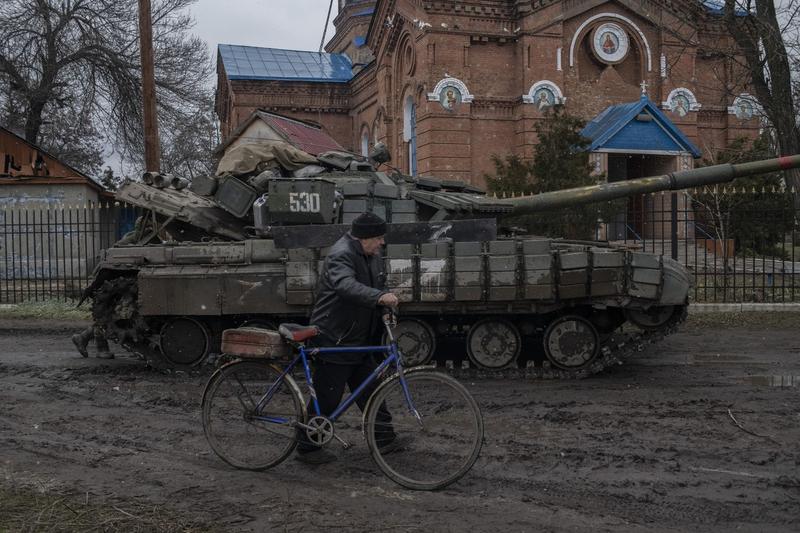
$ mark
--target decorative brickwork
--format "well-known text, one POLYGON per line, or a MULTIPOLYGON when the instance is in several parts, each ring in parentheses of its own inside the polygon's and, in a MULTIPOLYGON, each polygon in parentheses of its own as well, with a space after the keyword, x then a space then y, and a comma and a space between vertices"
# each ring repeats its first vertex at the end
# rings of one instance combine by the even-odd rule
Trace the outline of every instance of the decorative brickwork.
MULTIPOLYGON (((317 123, 345 148, 360 153, 364 142, 386 141, 392 155, 392 165, 409 172, 415 139, 417 172, 483 185, 483 174, 493 171, 492 154, 531 157, 536 142, 535 123, 546 119, 549 106, 560 105, 588 121, 611 105, 638 101, 643 89, 690 141, 706 152, 721 148, 740 135, 755 136, 759 128, 758 106, 734 105, 734 99, 749 90, 743 70, 712 51, 727 40, 720 24, 697 3, 689 0, 624 0, 598 4, 596 0, 516 0, 512 2, 492 2, 484 0, 389 0, 345 3, 335 21, 338 33, 329 43, 327 51, 354 54, 353 39, 363 33, 374 61, 356 73, 348 84, 272 81, 229 81, 220 65, 217 107, 225 136, 258 107, 317 123), (365 8, 374 9, 370 22, 361 14, 365 8), (408 123, 409 116, 416 117, 412 129, 408 123), (662 32, 659 23, 673 29, 662 32)), ((608 172, 607 157, 593 159, 601 164, 600 172, 608 172)))

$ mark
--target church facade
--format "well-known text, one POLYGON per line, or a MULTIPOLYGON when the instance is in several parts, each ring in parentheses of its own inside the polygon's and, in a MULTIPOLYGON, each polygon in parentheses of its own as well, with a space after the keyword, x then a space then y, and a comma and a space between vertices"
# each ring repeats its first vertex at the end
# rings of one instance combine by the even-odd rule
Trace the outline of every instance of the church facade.
POLYGON ((739 136, 757 136, 761 124, 756 100, 749 94, 746 75, 736 63, 717 51, 726 38, 718 6, 693 0, 340 0, 335 32, 324 53, 219 45, 217 107, 225 138, 258 109, 317 124, 343 147, 364 154, 374 142, 385 141, 392 156, 392 165, 409 174, 455 179, 482 186, 484 174, 494 171, 491 155, 531 157, 537 141, 536 123, 547 119, 552 106, 564 106, 565 110, 586 120, 594 170, 613 181, 693 167, 698 157, 718 152, 739 136))

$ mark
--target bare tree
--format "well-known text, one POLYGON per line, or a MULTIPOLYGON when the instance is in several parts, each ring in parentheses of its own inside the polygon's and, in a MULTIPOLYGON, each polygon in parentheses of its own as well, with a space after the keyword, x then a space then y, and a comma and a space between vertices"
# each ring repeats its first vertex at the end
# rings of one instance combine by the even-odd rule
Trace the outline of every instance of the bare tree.
MULTIPOLYGON (((65 109, 77 119, 90 121, 96 126, 103 126, 105 131, 127 155, 138 159, 143 150, 141 83, 136 0, 3 0, 0 4, 0 83, 7 87, 6 97, 21 103, 25 111, 16 119, 23 122, 24 136, 29 142, 48 144, 44 136, 58 136, 60 132, 43 127, 51 114, 65 109)), ((200 104, 210 92, 208 81, 213 69, 204 42, 188 33, 193 24, 186 8, 196 0, 155 0, 153 4, 153 25, 159 117, 165 129, 197 112, 200 104)))
POLYGON ((213 98, 208 97, 199 102, 196 110, 192 113, 186 113, 175 120, 171 128, 161 134, 163 139, 164 149, 162 153, 162 171, 192 179, 198 175, 204 175, 213 174, 215 169, 214 150, 220 142, 215 114, 213 98))
MULTIPOLYGON (((787 155, 800 153, 800 130, 797 123, 797 108, 792 89, 791 58, 785 40, 786 35, 797 31, 799 22, 796 2, 792 1, 784 4, 782 22, 773 0, 725 0, 724 19, 728 34, 732 36, 740 53, 733 57, 743 57, 743 64, 751 79, 751 85, 767 119, 774 129, 780 152, 787 155)), ((794 169, 788 172, 789 184, 800 190, 800 171, 794 169)))

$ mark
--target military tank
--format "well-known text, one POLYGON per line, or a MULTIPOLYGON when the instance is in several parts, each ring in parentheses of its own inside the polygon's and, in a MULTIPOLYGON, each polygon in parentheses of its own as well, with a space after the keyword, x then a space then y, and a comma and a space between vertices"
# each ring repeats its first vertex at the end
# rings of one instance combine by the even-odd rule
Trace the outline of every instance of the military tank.
POLYGON ((338 151, 313 156, 284 143, 268 142, 237 147, 221 159, 216 176, 199 177, 191 183, 166 175, 146 173, 141 181, 128 181, 117 190, 117 200, 143 208, 134 231, 103 253, 84 296, 92 298, 93 317, 110 338, 158 368, 187 369, 204 365, 218 350, 223 329, 250 325, 274 329, 281 322, 306 322, 313 304, 316 282, 328 247, 349 229, 351 219, 368 210, 389 221, 384 258, 387 286, 400 297, 402 314, 395 333, 409 366, 436 361, 443 365, 493 371, 524 368, 526 376, 577 379, 593 374, 673 332, 686 316, 691 278, 685 267, 670 258, 605 243, 498 234, 498 216, 562 208, 637 194, 705 186, 742 176, 800 167, 800 155, 737 165, 723 165, 511 199, 492 198, 466 183, 404 176, 375 169, 388 158, 379 148, 369 160, 338 151))

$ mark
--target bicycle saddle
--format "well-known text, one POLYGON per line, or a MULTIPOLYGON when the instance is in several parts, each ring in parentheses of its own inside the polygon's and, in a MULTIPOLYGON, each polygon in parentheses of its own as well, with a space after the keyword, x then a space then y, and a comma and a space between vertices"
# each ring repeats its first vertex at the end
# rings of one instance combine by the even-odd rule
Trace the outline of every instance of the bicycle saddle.
POLYGON ((294 342, 302 342, 319 334, 319 328, 313 325, 305 326, 292 323, 285 323, 279 325, 279 332, 286 340, 294 342))

